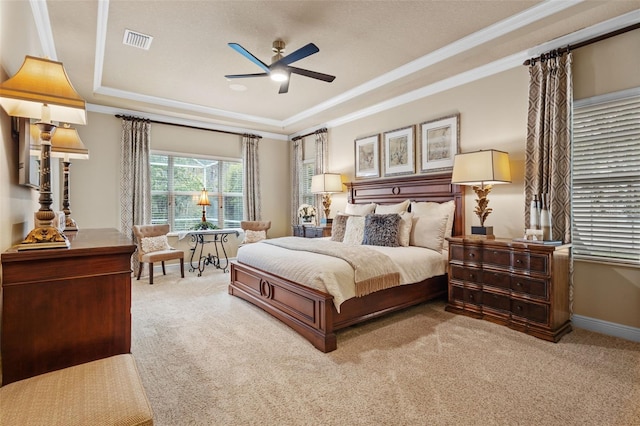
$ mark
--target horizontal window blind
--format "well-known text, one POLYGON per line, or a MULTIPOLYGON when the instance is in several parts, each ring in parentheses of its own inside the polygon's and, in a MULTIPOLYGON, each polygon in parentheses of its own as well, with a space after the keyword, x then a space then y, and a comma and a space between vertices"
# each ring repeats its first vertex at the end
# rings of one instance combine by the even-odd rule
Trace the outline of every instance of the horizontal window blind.
POLYGON ((598 260, 640 264, 640 94, 634 90, 631 95, 627 92, 617 97, 608 95, 607 100, 599 102, 575 102, 573 119, 572 188, 573 228, 573 243, 574 253, 577 258, 588 258, 598 260))

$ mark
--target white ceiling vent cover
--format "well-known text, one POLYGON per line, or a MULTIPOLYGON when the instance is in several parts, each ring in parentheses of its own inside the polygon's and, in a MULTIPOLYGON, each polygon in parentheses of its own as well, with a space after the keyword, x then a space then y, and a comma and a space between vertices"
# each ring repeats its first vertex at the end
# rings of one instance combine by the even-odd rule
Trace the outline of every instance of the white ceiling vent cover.
POLYGON ((146 50, 149 50, 153 37, 148 35, 126 29, 125 30, 123 40, 123 44, 134 47, 146 50))

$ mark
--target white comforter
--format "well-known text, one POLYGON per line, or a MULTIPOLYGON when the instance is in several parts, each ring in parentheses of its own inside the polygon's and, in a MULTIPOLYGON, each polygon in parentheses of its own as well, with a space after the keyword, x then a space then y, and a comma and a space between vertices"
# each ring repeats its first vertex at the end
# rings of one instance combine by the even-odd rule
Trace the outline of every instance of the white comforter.
MULTIPOLYGON (((318 290, 331 294, 334 298, 336 308, 340 313, 340 306, 345 300, 355 297, 354 272, 351 266, 345 261, 339 258, 303 251, 295 251, 264 243, 253 243, 242 246, 238 251, 237 260, 242 263, 246 264, 318 290)), ((400 270, 400 284, 406 284, 415 283, 431 277, 444 274, 446 269, 447 258, 444 254, 428 249, 414 246, 404 247, 392 247, 370 246, 362 246, 385 254, 390 257, 400 270)))

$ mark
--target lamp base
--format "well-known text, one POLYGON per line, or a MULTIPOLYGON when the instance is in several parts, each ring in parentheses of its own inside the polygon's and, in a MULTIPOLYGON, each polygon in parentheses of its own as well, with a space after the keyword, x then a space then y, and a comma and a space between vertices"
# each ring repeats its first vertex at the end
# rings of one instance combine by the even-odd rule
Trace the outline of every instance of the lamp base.
POLYGON ((488 227, 480 226, 472 226, 471 229, 471 233, 473 237, 478 238, 491 239, 495 239, 495 235, 493 233, 493 228, 492 226, 488 227))
POLYGON ((60 232, 58 228, 50 226, 46 226, 42 227, 37 227, 30 231, 30 232, 22 243, 17 246, 18 251, 38 249, 69 248, 70 244, 67 238, 60 232))
POLYGON ((66 217, 64 231, 78 231, 78 228, 76 223, 75 220, 70 217, 66 217))

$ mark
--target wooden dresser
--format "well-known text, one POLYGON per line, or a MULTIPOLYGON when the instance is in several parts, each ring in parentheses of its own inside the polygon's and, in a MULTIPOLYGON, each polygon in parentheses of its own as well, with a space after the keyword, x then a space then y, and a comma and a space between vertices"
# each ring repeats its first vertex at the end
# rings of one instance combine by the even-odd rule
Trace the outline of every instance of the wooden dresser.
POLYGON ((569 306, 569 265, 570 245, 552 246, 540 244, 517 242, 506 239, 485 240, 466 237, 450 237, 448 303, 446 310, 492 321, 540 338, 555 342, 571 330, 569 306))
POLYGON ((131 336, 131 256, 135 249, 133 242, 115 229, 84 229, 79 231, 66 233, 71 243, 70 249, 44 249, 21 251, 11 249, 1 254, 2 272, 2 333, 1 340, 3 385, 43 373, 118 354, 130 353, 131 336))
POLYGON ((329 225, 318 226, 314 225, 293 225, 293 235, 300 237, 312 238, 331 237, 331 226, 329 225))

